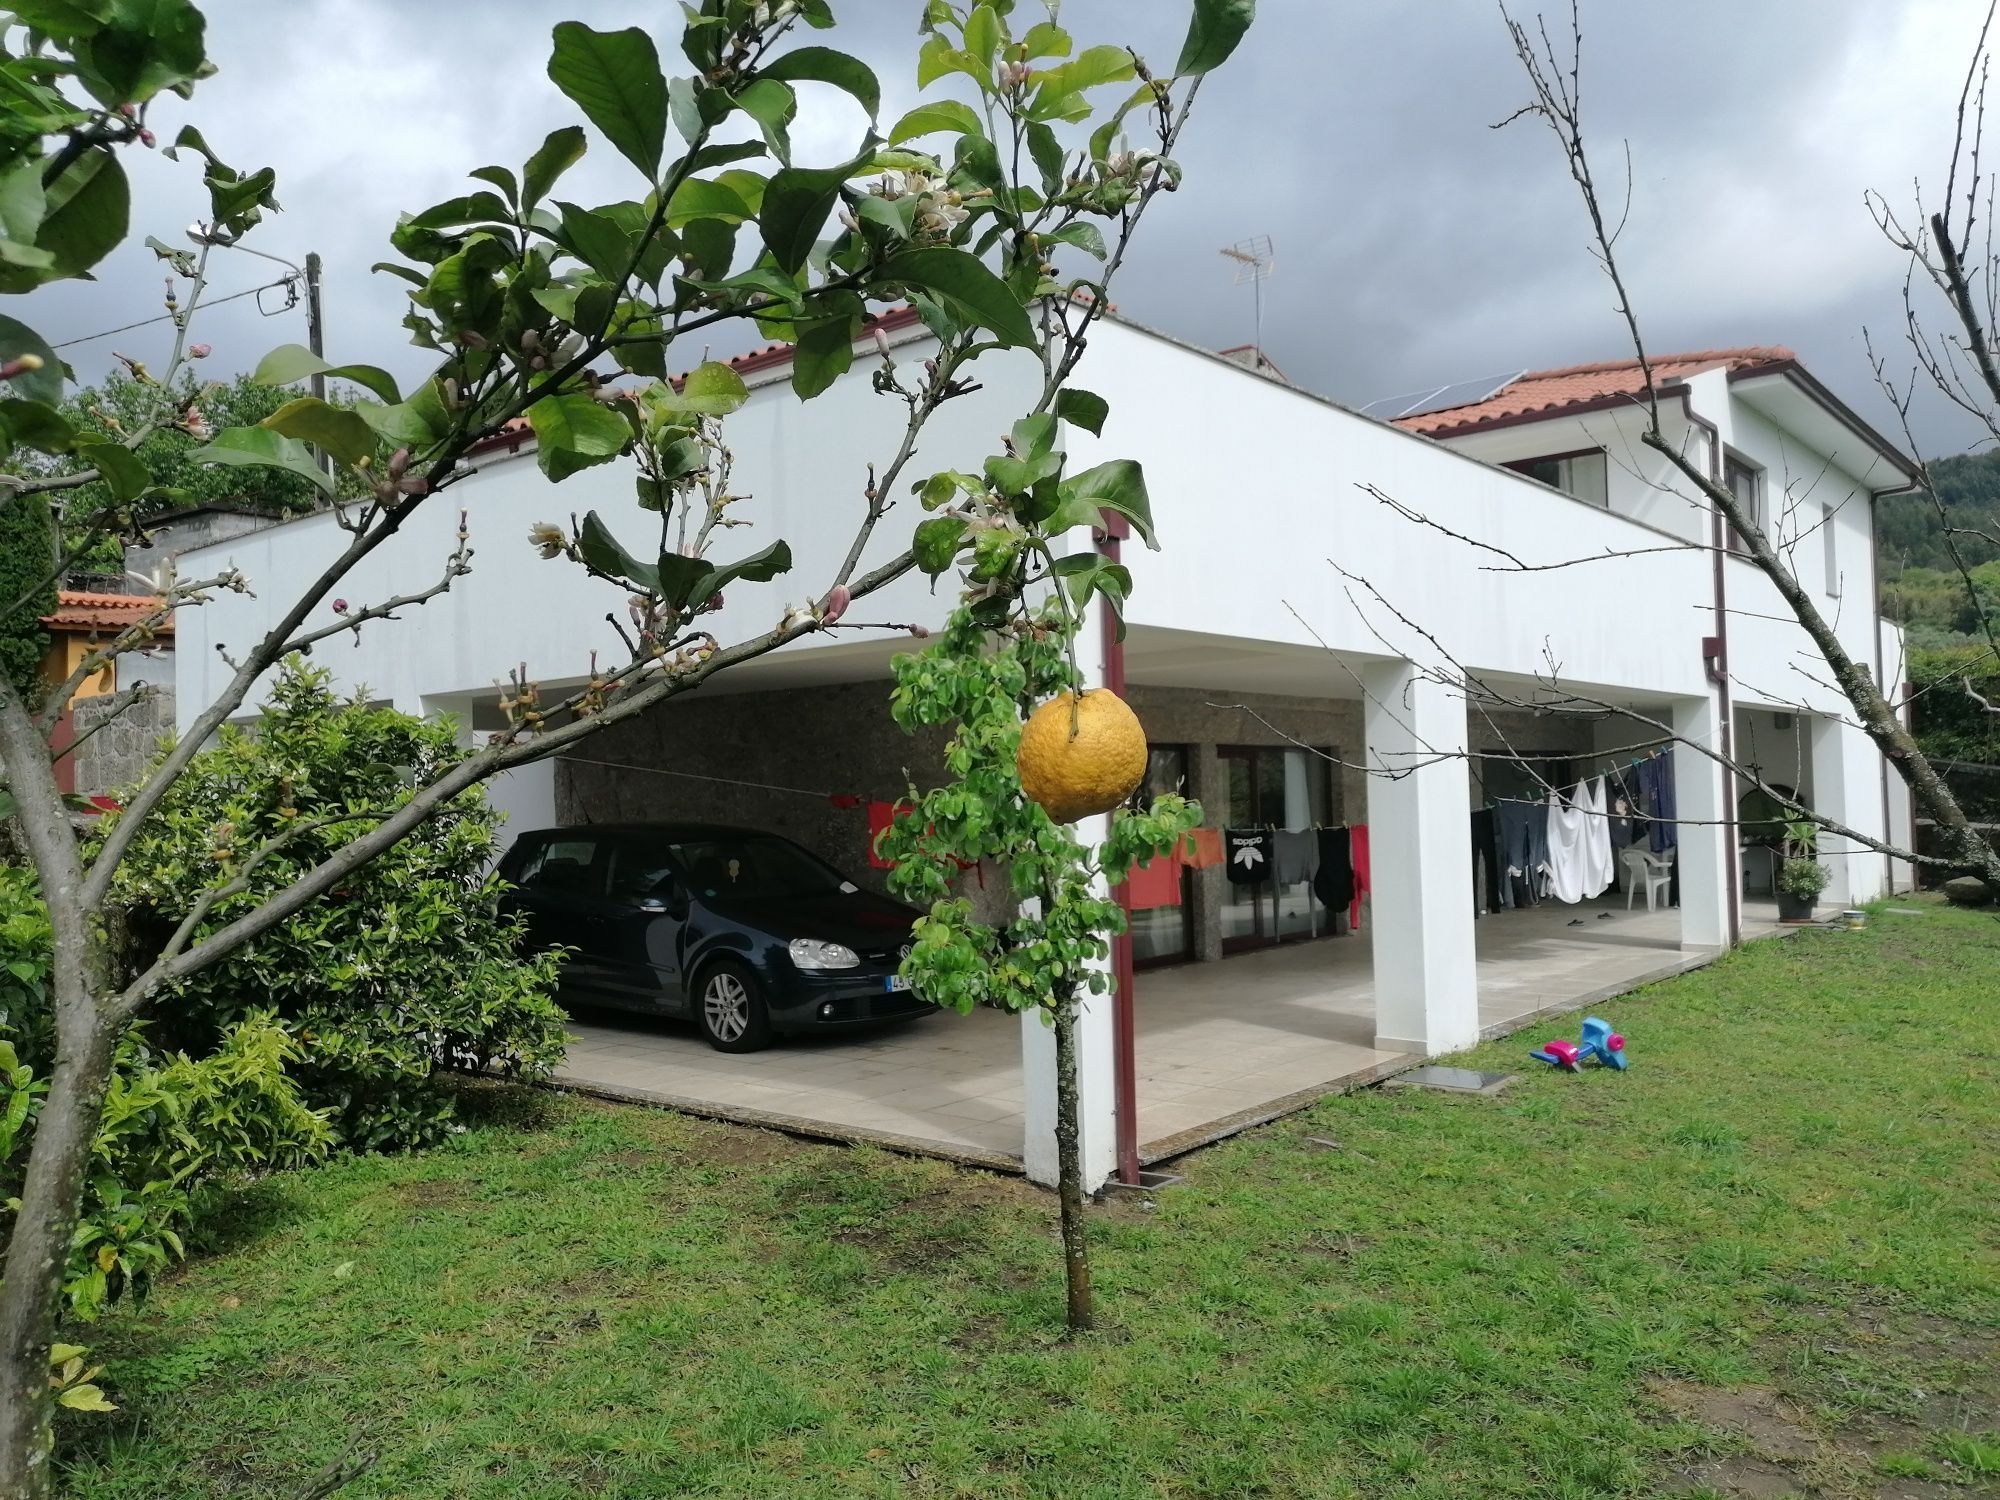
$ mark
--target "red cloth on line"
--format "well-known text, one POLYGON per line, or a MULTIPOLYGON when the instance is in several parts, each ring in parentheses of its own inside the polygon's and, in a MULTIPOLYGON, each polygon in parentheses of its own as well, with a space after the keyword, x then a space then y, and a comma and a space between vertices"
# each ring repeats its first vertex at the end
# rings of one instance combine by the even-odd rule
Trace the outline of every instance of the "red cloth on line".
POLYGON ((1166 855, 1134 867, 1126 879, 1126 904, 1129 910, 1137 911, 1180 906, 1181 900, 1183 862, 1178 856, 1166 855))
POLYGON ((1369 834, 1367 825, 1352 825, 1349 831, 1354 883, 1354 897, 1349 909, 1350 929, 1356 932, 1360 931, 1360 917, 1363 898, 1371 890, 1369 834))
POLYGON ((828 800, 832 807, 839 810, 851 810, 863 805, 863 800, 859 795, 835 793, 829 795, 828 800))
POLYGON ((1181 856, 1187 868, 1198 870, 1206 869, 1221 864, 1224 856, 1222 831, 1218 828, 1198 827, 1190 832, 1186 852, 1181 856))

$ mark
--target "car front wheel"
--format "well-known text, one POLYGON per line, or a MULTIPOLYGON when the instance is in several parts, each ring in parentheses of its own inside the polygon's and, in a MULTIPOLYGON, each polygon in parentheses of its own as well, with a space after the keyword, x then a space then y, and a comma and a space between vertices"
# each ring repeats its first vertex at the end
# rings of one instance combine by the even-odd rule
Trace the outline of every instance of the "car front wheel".
POLYGON ((732 963, 722 963, 709 970, 701 983, 697 1008, 697 1021, 710 1045, 726 1053, 746 1053, 769 1047, 773 1037, 768 1009, 758 982, 746 967, 732 963))

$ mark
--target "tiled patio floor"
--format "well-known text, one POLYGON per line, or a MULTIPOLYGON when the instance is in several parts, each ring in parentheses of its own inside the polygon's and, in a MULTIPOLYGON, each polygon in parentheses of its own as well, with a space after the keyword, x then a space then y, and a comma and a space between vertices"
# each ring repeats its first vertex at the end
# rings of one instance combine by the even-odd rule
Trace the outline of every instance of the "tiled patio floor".
MULTIPOLYGON (((761 1053, 733 1056, 714 1052, 684 1023, 605 1013, 580 1017, 559 1081, 598 1091, 850 1138, 878 1138, 1005 1165, 1020 1158, 1023 1128, 1018 1020, 982 1011, 971 1016, 935 1015, 888 1031, 790 1042, 761 1053)), ((1374 1049, 1369 943, 1349 936, 1236 956, 1223 961, 1142 972, 1135 981, 1141 1154, 1167 1156, 1270 1112, 1278 1102, 1364 1080, 1412 1059, 1374 1049)), ((1481 1020, 1490 1035, 1512 1030, 1542 1012, 1588 1004, 1700 959, 1678 948, 1679 913, 1632 911, 1604 902, 1573 907, 1553 905, 1483 918, 1477 926, 1481 1020)), ((1752 937, 1776 930, 1773 909, 1752 904, 1745 921, 1752 937)))

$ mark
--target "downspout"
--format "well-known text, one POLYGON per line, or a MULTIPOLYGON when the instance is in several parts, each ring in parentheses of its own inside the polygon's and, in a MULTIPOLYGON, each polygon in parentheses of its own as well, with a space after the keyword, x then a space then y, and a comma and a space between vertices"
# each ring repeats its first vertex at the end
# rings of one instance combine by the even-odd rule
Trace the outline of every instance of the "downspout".
MULTIPOLYGON (((1728 946, 1733 947, 1742 943, 1740 865, 1736 820, 1737 798, 1733 741, 1733 704, 1728 674, 1728 619, 1726 599, 1727 532, 1721 508, 1710 503, 1714 633, 1704 652, 1706 677, 1715 688, 1718 700, 1720 752, 1724 758, 1725 809, 1723 825, 1726 845, 1725 880, 1728 946)), ((1717 426, 1693 412, 1690 390, 1684 387, 1679 391, 1685 420, 1708 434, 1710 482, 1722 485, 1722 444, 1717 426)))
MULTIPOLYGON (((1111 939, 1114 1121, 1117 1178, 1121 1184, 1137 1187, 1141 1180, 1138 1133, 1133 949, 1130 931, 1129 885, 1121 880, 1111 891, 1125 916, 1124 929, 1111 939)), ((1100 606, 1104 687, 1121 698, 1126 694, 1125 654, 1118 618, 1107 601, 1100 606)), ((1104 524, 1096 533, 1099 553, 1110 563, 1120 562, 1122 539, 1129 534, 1129 525, 1121 514, 1107 510, 1101 514, 1104 524)))

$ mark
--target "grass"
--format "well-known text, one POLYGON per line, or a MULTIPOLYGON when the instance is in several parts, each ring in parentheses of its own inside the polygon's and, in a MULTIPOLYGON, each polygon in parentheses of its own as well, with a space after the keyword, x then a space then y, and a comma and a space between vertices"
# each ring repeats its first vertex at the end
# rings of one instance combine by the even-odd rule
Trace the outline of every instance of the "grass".
POLYGON ((1098 1210, 1094 1228, 1103 1332, 1067 1342, 1051 1199, 1008 1179, 657 1113, 497 1090, 492 1117, 444 1150, 398 1159, 351 1159, 263 1184, 234 1202, 212 1245, 139 1308, 86 1332, 110 1368, 119 1415, 64 1421, 68 1492, 98 1500, 298 1494, 327 1465, 372 1451, 375 1463, 343 1496, 926 1497, 1780 1495, 1958 1496, 2000 1490, 2000 929, 1991 917, 1928 908, 1923 916, 1879 915, 1866 933, 1803 932, 1602 1007, 1630 1037, 1632 1071, 1559 1076, 1524 1062, 1531 1036, 1480 1048, 1466 1060, 1525 1074, 1492 1099, 1380 1090, 1344 1097, 1186 1160, 1187 1185, 1098 1210))

